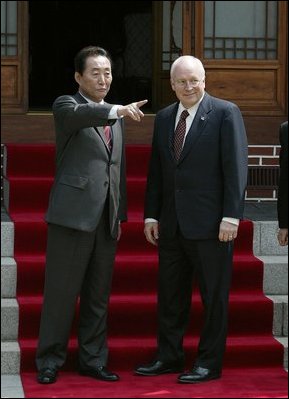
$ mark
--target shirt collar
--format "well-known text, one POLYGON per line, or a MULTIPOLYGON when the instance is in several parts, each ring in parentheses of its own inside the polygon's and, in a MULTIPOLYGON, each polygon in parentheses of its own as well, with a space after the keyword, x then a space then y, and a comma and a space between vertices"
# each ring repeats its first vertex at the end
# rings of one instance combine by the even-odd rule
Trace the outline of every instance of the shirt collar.
MULTIPOLYGON (((93 101, 85 96, 79 91, 79 93, 87 102, 92 103, 97 103, 93 101)), ((101 100, 101 101, 96 104, 104 104, 104 100, 101 100)))
POLYGON ((178 114, 180 115, 182 111, 186 110, 188 111, 190 115, 194 115, 196 113, 199 106, 204 97, 204 93, 205 94, 204 92, 200 100, 195 104, 192 107, 188 108, 188 109, 183 106, 181 102, 179 103, 178 114))

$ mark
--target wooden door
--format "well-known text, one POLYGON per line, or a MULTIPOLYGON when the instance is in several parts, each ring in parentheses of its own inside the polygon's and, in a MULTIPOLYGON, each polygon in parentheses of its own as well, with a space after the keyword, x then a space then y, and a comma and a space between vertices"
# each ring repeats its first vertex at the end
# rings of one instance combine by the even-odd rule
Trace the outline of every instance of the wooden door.
POLYGON ((25 113, 28 109, 28 1, 1 1, 1 12, 3 20, 1 26, 1 108, 3 114, 25 113))
POLYGON ((253 36, 250 31, 255 27, 245 25, 240 27, 241 32, 240 37, 230 35, 228 31, 234 32, 234 27, 225 14, 231 5, 232 18, 238 18, 235 8, 239 6, 241 11, 249 13, 251 9, 245 9, 241 2, 196 1, 167 1, 163 2, 155 2, 154 16, 155 24, 154 74, 153 78, 154 98, 154 110, 156 111, 176 99, 170 87, 169 70, 171 63, 180 55, 191 54, 202 60, 206 70, 206 88, 209 93, 215 96, 232 101, 239 105, 244 116, 265 116, 277 117, 278 122, 286 117, 287 103, 287 1, 272 2, 268 1, 258 2, 246 2, 248 7, 254 6, 258 10, 253 10, 258 16, 262 13, 260 23, 264 27, 261 37, 253 36), (223 37, 218 32, 217 23, 225 25, 223 37))

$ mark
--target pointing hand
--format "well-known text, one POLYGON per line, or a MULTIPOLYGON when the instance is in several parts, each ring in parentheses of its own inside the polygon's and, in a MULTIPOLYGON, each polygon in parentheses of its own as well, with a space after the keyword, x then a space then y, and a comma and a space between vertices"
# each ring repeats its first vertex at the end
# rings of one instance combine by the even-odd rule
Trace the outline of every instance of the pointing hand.
POLYGON ((125 106, 120 106, 117 112, 118 116, 127 116, 134 120, 139 121, 140 121, 143 116, 144 118, 144 115, 140 108, 141 107, 149 101, 147 100, 141 100, 143 101, 134 102, 125 106))

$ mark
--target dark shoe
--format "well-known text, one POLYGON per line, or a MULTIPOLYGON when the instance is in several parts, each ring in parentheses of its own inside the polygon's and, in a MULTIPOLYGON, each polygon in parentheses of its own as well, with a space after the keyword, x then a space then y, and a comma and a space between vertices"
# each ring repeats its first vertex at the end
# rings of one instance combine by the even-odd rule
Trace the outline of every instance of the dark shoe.
POLYGON ((56 382, 57 376, 57 370, 54 368, 43 368, 38 372, 37 379, 38 383, 43 384, 50 384, 56 382))
POLYGON ((183 365, 180 363, 165 363, 159 360, 158 360, 146 365, 140 366, 135 369, 135 373, 139 375, 148 376, 156 376, 167 373, 177 373, 183 371, 183 365))
POLYGON ((117 381, 119 380, 119 376, 116 374, 111 372, 104 366, 98 366, 100 367, 85 369, 80 369, 79 372, 80 375, 89 376, 91 377, 99 380, 112 382, 117 381))
POLYGON ((221 372, 200 367, 194 367, 191 372, 186 373, 182 374, 178 377, 178 382, 181 383, 192 383, 190 384, 202 382, 220 378, 221 376, 221 372))

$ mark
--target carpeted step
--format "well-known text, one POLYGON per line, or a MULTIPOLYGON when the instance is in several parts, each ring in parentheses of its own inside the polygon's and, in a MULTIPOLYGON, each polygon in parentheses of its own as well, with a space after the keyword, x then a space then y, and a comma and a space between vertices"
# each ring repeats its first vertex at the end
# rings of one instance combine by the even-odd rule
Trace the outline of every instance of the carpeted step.
POLYGON ((27 177, 46 177, 53 176, 55 171, 55 145, 51 144, 16 144, 11 143, 6 145, 7 149, 7 176, 8 178, 20 176, 27 177))
MULTIPOLYGON (((7 146, 7 159, 9 159, 7 167, 7 175, 9 179, 12 177, 50 177, 54 176, 55 170, 55 144, 18 144, 9 143, 7 146)), ((126 168, 128 176, 140 176, 147 172, 148 163, 151 151, 151 147, 148 145, 126 145, 126 168)))
POLYGON ((36 383, 35 372, 27 372, 21 373, 21 377, 27 397, 32 398, 45 398, 49 397, 74 398, 92 398, 148 398, 152 397, 169 398, 258 398, 262 397, 271 398, 288 398, 287 378, 288 376, 286 372, 277 367, 256 367, 248 368, 246 365, 241 368, 234 368, 228 367, 223 370, 222 378, 205 384, 196 384, 193 386, 186 384, 176 384, 177 374, 165 374, 157 377, 149 378, 134 375, 132 369, 125 371, 121 370, 120 375, 120 381, 116 384, 109 384, 100 382, 88 377, 79 376, 76 369, 71 371, 60 371, 57 384, 51 384, 44 387, 36 383))
MULTIPOLYGON (((110 335, 115 337, 142 336, 155 336, 157 329, 157 297, 155 292, 154 294, 122 295, 112 294, 110 299, 109 322, 108 321, 110 335)), ((272 303, 268 298, 253 294, 249 295, 231 294, 230 298, 229 313, 229 335, 243 335, 270 334, 272 331, 272 303), (247 309, 251 309, 250 313, 247 309)), ((38 296, 22 297, 18 296, 18 300, 20 308, 20 318, 19 333, 22 338, 37 338, 39 327, 42 302, 42 296, 38 296)), ((188 329, 193 334, 199 334, 203 317, 203 308, 199 294, 195 293, 192 300, 192 314, 188 329)), ((72 336, 77 335, 77 322, 75 322, 72 331, 72 336)))
POLYGON ((47 209, 48 205, 49 194, 53 183, 53 178, 49 176, 50 177, 24 177, 12 177, 8 180, 10 184, 9 189, 11 199, 9 209, 10 214, 12 214, 16 211, 17 212, 25 212, 30 213, 34 212, 45 213, 47 209))
MULTIPOLYGON (((135 254, 125 253, 123 254, 119 253, 116 257, 112 288, 113 293, 121 294, 150 293, 155 292, 157 283, 158 261, 157 253, 148 254, 145 252, 135 254)), ((19 296, 32 295, 40 295, 43 293, 45 266, 45 254, 33 254, 31 255, 17 255, 17 262, 18 278, 17 291, 19 296)), ((251 292, 262 293, 262 289, 263 267, 262 263, 255 258, 247 255, 234 255, 234 262, 231 292, 241 291, 245 295, 251 292)))
MULTIPOLYGON (((46 244, 47 226, 44 220, 45 215, 40 213, 11 213, 11 218, 15 224, 17 231, 15 238, 15 253, 22 255, 25 254, 38 254, 45 253, 46 249, 46 244)), ((122 237, 118 245, 118 253, 131 253, 146 252, 147 254, 151 254, 155 252, 156 248, 147 242, 143 233, 143 221, 140 220, 122 224, 122 237)), ((234 254, 253 252, 252 251, 252 227, 250 222, 245 221, 241 222, 238 236, 235 242, 234 254)))
MULTIPOLYGON (((274 367, 283 363, 283 346, 269 335, 244 336, 240 336, 234 337, 228 337, 227 346, 224 362, 224 367, 240 368, 244 367, 248 368, 253 367, 265 367, 267 366, 274 367)), ((155 356, 156 346, 156 338, 147 338, 118 337, 109 339, 109 367, 114 370, 132 370, 141 363, 148 362, 155 356)), ((20 346, 22 354, 21 369, 23 372, 30 371, 35 371, 35 353, 36 343, 35 339, 20 339, 20 346)), ((198 338, 193 338, 186 336, 184 340, 184 347, 186 355, 186 367, 190 367, 195 357, 198 338)), ((69 343, 68 357, 63 370, 77 370, 77 343, 75 339, 71 339, 69 343)))
MULTIPOLYGON (((25 212, 29 213, 34 212, 40 212, 45 213, 47 209, 50 191, 54 180, 52 176, 46 177, 28 177, 18 176, 9 178, 9 190, 11 199, 9 207, 10 213, 19 212, 25 212)), ((146 178, 139 178, 129 177, 127 180, 127 200, 129 209, 134 210, 139 210, 143 212, 145 192, 146 182, 146 178)), ((141 220, 143 218, 141 213, 141 220)))

